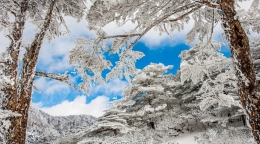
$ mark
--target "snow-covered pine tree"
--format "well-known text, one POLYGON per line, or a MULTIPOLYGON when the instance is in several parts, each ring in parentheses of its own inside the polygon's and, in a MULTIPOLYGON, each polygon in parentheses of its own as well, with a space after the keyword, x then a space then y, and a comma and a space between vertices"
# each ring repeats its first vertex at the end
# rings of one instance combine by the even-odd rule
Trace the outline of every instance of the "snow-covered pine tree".
POLYGON ((47 77, 67 83, 74 86, 68 82, 69 77, 66 75, 62 75, 50 74, 42 72, 36 72, 35 70, 41 45, 44 38, 50 40, 65 33, 61 31, 61 25, 65 26, 66 31, 69 32, 64 21, 62 14, 74 17, 79 20, 83 17, 85 8, 84 0, 69 1, 65 0, 52 0, 44 1, 38 0, 34 1, 28 0, 0 0, 0 30, 4 30, 6 35, 10 40, 10 45, 6 49, 5 53, 1 55, 1 70, 0 74, 5 80, 1 88, 1 93, 0 97, 1 101, 1 109, 3 110, 20 114, 19 117, 11 116, 1 120, 1 126, 9 121, 10 121, 9 127, 0 133, 2 133, 7 144, 8 143, 25 143, 26 128, 29 108, 31 101, 31 96, 33 85, 34 76, 40 76, 47 77), (36 25, 37 28, 35 36, 32 41, 31 44, 24 46, 22 42, 23 41, 22 34, 25 26, 25 22, 29 19, 33 21, 31 22, 36 25), (20 73, 18 74, 19 55, 25 48, 25 52, 21 66, 20 73), (12 21, 13 17, 15 21, 12 21))
MULTIPOLYGON (((101 0, 96 0, 90 10, 87 16, 87 19, 89 23, 89 28, 96 31, 98 37, 95 41, 96 45, 103 43, 108 39, 112 38, 116 38, 111 49, 106 49, 112 52, 119 52, 119 56, 124 56, 125 51, 129 51, 147 32, 153 28, 161 32, 169 33, 175 30, 181 30, 184 28, 184 24, 192 18, 194 21, 194 25, 190 32, 187 35, 187 39, 188 43, 192 43, 196 37, 200 40, 202 40, 207 37, 211 40, 215 24, 219 22, 221 24, 224 31, 225 37, 229 45, 233 57, 232 59, 235 73, 237 77, 238 91, 238 96, 247 115, 256 141, 260 142, 259 132, 260 128, 259 118, 260 112, 258 105, 260 105, 260 97, 257 90, 258 84, 255 77, 254 69, 250 52, 249 41, 245 32, 244 27, 247 32, 254 31, 259 32, 259 14, 256 13, 253 19, 247 15, 251 15, 253 11, 259 9, 259 0, 253 0, 252 6, 248 12, 239 10, 236 10, 239 8, 238 1, 232 0, 223 0, 219 1, 215 0, 202 0, 198 1, 190 0, 181 0, 167 1, 163 0, 155 1, 138 0, 140 1, 119 0, 115 1, 101 0), (105 32, 101 28, 113 21, 117 23, 119 26, 124 24, 129 21, 135 23, 136 27, 132 30, 124 34, 113 36, 107 36, 105 32), (120 46, 125 43, 128 44, 126 48, 120 46), (187 16, 192 13, 192 17, 187 16), (250 20, 247 22, 244 20, 250 20)), ((125 62, 126 61, 120 60, 118 65, 122 68, 125 62)), ((131 73, 117 74, 121 76, 127 74, 126 77, 131 73)), ((118 69, 117 65, 114 69, 118 69)), ((109 76, 115 76, 114 74, 109 76)))
MULTIPOLYGON (((173 66, 165 66, 162 64, 150 64, 141 71, 136 74, 129 86, 125 88, 122 99, 113 102, 111 107, 103 116, 99 117, 94 125, 83 134, 74 136, 68 139, 78 139, 74 143, 79 141, 82 143, 97 143, 101 142, 108 143, 119 141, 122 142, 133 141, 159 142, 163 142, 164 139, 173 135, 178 135, 182 130, 186 122, 185 118, 177 118, 173 121, 169 120, 173 117, 176 117, 183 112, 179 107, 182 99, 175 98, 172 94, 175 89, 172 88, 176 85, 174 76, 164 74, 173 66)), ((62 140, 60 141, 67 142, 71 140, 62 140)), ((176 83, 181 86, 180 82, 176 83)))
POLYGON ((209 127, 208 131, 201 133, 197 139, 198 143, 212 143, 223 142, 225 137, 223 136, 226 134, 231 137, 235 138, 237 143, 243 144, 245 141, 249 141, 252 137, 249 127, 246 122, 246 117, 238 96, 237 91, 237 80, 232 66, 232 62, 230 58, 226 58, 221 54, 216 52, 216 50, 219 50, 222 44, 213 41, 209 43, 200 42, 195 46, 189 50, 185 51, 180 55, 182 59, 180 71, 181 76, 181 80, 184 84, 189 81, 195 85, 199 85, 199 90, 192 94, 183 95, 182 99, 186 101, 190 99, 193 100, 185 105, 191 108, 188 116, 196 119, 203 123, 205 127, 209 127), (235 135, 237 134, 241 134, 241 137, 235 135))

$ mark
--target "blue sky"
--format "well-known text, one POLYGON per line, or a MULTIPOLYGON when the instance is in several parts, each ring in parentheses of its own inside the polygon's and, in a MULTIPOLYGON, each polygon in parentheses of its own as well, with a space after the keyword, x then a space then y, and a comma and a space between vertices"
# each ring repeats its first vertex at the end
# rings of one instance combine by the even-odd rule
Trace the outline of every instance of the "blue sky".
MULTIPOLYGON (((92 86, 90 96, 79 92, 67 85, 57 81, 44 78, 40 78, 36 77, 34 84, 41 92, 41 93, 33 91, 32 102, 32 106, 40 109, 52 115, 64 115, 85 114, 89 114, 97 117, 103 114, 103 110, 107 109, 109 106, 108 102, 119 98, 124 87, 128 85, 126 81, 118 79, 111 80, 106 84, 96 84, 92 86)), ((186 33, 191 29, 192 24, 186 24, 184 30, 180 32, 175 31, 172 36, 175 39, 172 39, 166 34, 159 35, 159 33, 151 29, 132 49, 141 51, 146 55, 142 59, 138 60, 136 64, 137 68, 141 69, 152 62, 155 63, 162 63, 166 65, 173 65, 173 69, 169 72, 175 74, 179 67, 181 59, 177 56, 181 53, 181 51, 189 49, 191 46, 186 45, 185 38, 186 33)), ((38 71, 57 73, 63 73, 67 71, 71 72, 74 71, 73 67, 68 64, 69 59, 67 55, 68 52, 73 49, 75 40, 80 37, 95 37, 94 33, 86 28, 87 23, 85 19, 78 24, 75 19, 68 17, 64 17, 67 25, 71 32, 71 34, 60 37, 50 42, 45 41, 42 46, 39 57, 37 68, 38 71)), ((134 28, 135 25, 128 23, 119 28, 114 23, 110 23, 102 29, 107 32, 108 35, 112 35, 121 34, 134 28)), ((23 34, 24 38, 24 43, 30 43, 35 33, 34 30, 35 27, 28 21, 25 26, 25 30, 23 34)), ((10 43, 4 36, 4 32, 0 32, 0 52, 3 52, 5 47, 10 43)), ((218 25, 214 30, 213 38, 218 41, 222 41, 222 28, 218 25)), ((225 56, 230 56, 230 53, 226 44, 221 51, 225 56)), ((72 75, 71 80, 72 83, 77 83, 78 79, 78 76, 72 75)), ((113 63, 118 59, 114 54, 109 58, 113 63)), ((243 4, 251 4, 246 2, 243 4)))

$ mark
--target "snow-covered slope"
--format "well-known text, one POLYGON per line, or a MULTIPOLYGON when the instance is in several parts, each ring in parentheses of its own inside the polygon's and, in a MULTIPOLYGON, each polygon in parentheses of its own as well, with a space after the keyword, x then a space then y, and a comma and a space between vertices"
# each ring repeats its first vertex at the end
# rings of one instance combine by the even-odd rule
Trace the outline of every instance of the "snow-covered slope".
POLYGON ((32 108, 31 108, 29 112, 29 115, 27 129, 27 144, 34 144, 51 143, 57 139, 57 138, 72 134, 73 133, 77 133, 87 128, 92 125, 95 121, 95 117, 88 115, 83 115, 63 116, 52 116, 48 114, 43 112, 43 111, 32 108))

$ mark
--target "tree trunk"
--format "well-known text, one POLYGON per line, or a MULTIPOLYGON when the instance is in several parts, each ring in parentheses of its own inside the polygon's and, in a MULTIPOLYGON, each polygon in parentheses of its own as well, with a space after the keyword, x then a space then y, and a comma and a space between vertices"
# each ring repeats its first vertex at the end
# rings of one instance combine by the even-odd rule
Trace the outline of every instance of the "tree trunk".
MULTIPOLYGON (((4 92, 3 99, 3 103, 1 107, 2 109, 7 110, 12 110, 7 106, 10 105, 16 105, 15 99, 16 101, 17 99, 17 78, 18 58, 22 41, 22 36, 26 19, 26 13, 28 8, 29 0, 24 0, 18 4, 20 4, 19 8, 16 12, 15 20, 13 24, 12 29, 9 35, 8 36, 11 41, 11 42, 8 48, 7 46, 6 53, 7 59, 5 62, 5 67, 4 71, 5 75, 11 79, 14 83, 13 85, 9 84, 6 84, 4 89, 1 90, 4 92)), ((6 138, 10 137, 13 133, 9 133, 9 129, 5 136, 6 138)))
POLYGON ((260 99, 257 87, 256 77, 250 53, 249 41, 247 36, 240 23, 236 16, 236 13, 234 7, 234 0, 221 0, 220 6, 221 10, 220 13, 222 21, 222 26, 224 30, 232 54, 235 72, 238 79, 238 94, 240 98, 241 103, 245 110, 248 117, 249 122, 251 126, 253 135, 257 143, 260 144, 260 99))
POLYGON ((16 92, 17 92, 16 96, 12 96, 7 103, 7 109, 18 113, 22 115, 21 117, 15 117, 11 119, 11 125, 8 132, 8 143, 11 144, 25 144, 26 140, 26 131, 28 115, 28 111, 30 106, 32 90, 33 83, 35 75, 35 71, 39 53, 43 40, 47 30, 48 29, 51 22, 51 21, 53 10, 56 0, 52 0, 46 15, 45 18, 44 23, 40 32, 36 34, 34 39, 28 50, 26 52, 24 56, 21 70, 19 80, 17 86, 16 92))

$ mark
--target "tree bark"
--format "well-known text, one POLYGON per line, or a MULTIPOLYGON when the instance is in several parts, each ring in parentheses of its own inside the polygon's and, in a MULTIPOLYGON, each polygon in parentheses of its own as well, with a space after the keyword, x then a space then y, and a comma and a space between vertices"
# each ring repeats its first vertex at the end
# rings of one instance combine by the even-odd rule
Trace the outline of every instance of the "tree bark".
POLYGON ((11 118, 11 125, 8 131, 8 144, 25 144, 26 142, 26 131, 28 115, 28 111, 30 106, 31 98, 33 83, 35 75, 35 71, 39 53, 45 34, 48 29, 51 22, 52 16, 53 11, 56 0, 52 0, 46 15, 45 18, 44 23, 40 32, 36 34, 34 39, 29 48, 26 52, 24 56, 21 70, 19 80, 17 85, 16 94, 11 96, 7 103, 7 109, 18 113, 22 115, 21 117, 17 117, 11 118))
POLYGON ((243 106, 248 117, 249 123, 252 129, 252 133, 257 143, 260 144, 260 99, 257 87, 256 77, 254 69, 250 52, 249 42, 248 38, 239 21, 236 16, 236 12, 234 6, 234 0, 221 0, 220 6, 221 10, 219 12, 221 16, 222 22, 222 26, 224 30, 232 54, 234 67, 238 81, 238 93, 242 106, 243 106))
MULTIPOLYGON (((26 13, 28 8, 29 2, 29 0, 24 0, 18 4, 20 5, 19 9, 16 11, 16 15, 15 20, 13 24, 12 29, 9 36, 8 34, 8 36, 11 41, 10 45, 7 47, 6 51, 7 59, 4 63, 5 67, 4 71, 6 76, 13 80, 14 84, 6 84, 4 89, 1 90, 4 92, 3 98, 4 100, 2 105, 2 109, 7 110, 11 110, 8 105, 16 105, 15 101, 13 100, 17 100, 17 78, 18 60, 20 49, 20 48, 22 41, 22 36, 26 19, 26 13)), ((13 134, 9 132, 12 129, 9 129, 5 136, 7 138, 13 134)))

